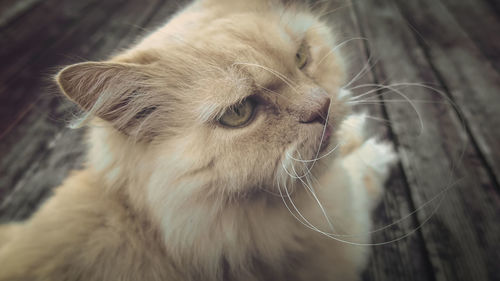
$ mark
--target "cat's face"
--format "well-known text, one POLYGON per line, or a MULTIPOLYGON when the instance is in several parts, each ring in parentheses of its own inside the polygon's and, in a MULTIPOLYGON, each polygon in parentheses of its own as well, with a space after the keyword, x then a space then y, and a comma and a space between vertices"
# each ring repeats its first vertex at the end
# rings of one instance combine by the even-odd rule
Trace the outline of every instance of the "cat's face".
POLYGON ((82 107, 111 126, 107 129, 121 132, 112 136, 123 138, 122 146, 129 146, 121 152, 134 151, 136 146, 142 146, 141 151, 149 151, 146 159, 138 160, 154 163, 152 177, 160 185, 162 177, 178 177, 180 182, 187 177, 200 182, 200 186, 210 186, 212 192, 237 193, 261 188, 274 189, 278 178, 286 175, 284 167, 291 173, 303 174, 312 162, 300 162, 295 159, 310 160, 323 155, 337 145, 333 136, 337 125, 344 116, 347 107, 337 98, 344 76, 338 53, 332 51, 335 46, 329 28, 310 13, 297 8, 263 4, 250 7, 230 6, 217 6, 224 4, 197 3, 131 49, 104 63, 84 63, 65 68, 58 76, 58 81, 65 93, 82 107))

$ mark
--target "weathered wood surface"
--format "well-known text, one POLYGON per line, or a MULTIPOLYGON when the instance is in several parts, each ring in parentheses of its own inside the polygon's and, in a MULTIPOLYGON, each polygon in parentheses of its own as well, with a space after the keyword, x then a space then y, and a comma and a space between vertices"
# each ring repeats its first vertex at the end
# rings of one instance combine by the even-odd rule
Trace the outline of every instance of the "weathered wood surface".
MULTIPOLYGON (((498 180, 500 176, 500 67, 500 13, 498 2, 494 0, 355 0, 341 4, 324 17, 338 25, 339 40, 364 37, 346 44, 350 62, 350 77, 354 77, 371 56, 369 71, 352 85, 413 83, 406 86, 398 86, 419 112, 424 128, 420 130, 419 118, 404 97, 381 89, 358 106, 375 118, 370 124, 373 133, 394 142, 401 159, 399 166, 394 170, 382 203, 374 215, 376 229, 398 222, 373 234, 373 243, 398 241, 372 247, 372 258, 363 280, 500 280, 500 201, 498 180)), ((84 160, 83 131, 65 128, 74 107, 58 96, 50 86, 50 76, 58 66, 83 60, 99 60, 128 45, 137 37, 164 21, 182 4, 178 1, 158 0, 137 1, 129 0, 85 1, 51 0, 44 1, 26 0, 15 1, 7 0, 0 4, 0 57, 3 63, 0 73, 0 221, 21 220, 27 218, 68 174, 70 170, 81 166, 84 160)), ((375 88, 365 87, 354 89, 359 94, 375 88)))
POLYGON ((38 4, 41 0, 5 0, 0 3, 0 28, 5 26, 9 24, 10 22, 23 15, 24 12, 30 10, 34 5, 38 4))
MULTIPOLYGON (((500 18, 493 8, 485 1, 463 0, 459 1, 447 0, 443 0, 442 2, 453 17, 455 22, 461 26, 466 32, 466 33, 461 32, 451 33, 462 37, 469 36, 471 43, 476 44, 484 54, 484 56, 488 63, 492 64, 499 73, 500 71, 500 35, 500 18), (496 34, 498 36, 490 36, 496 34)), ((449 22, 452 20, 448 19, 446 20, 449 22)))
MULTIPOLYGON (((32 212, 33 207, 24 208, 24 205, 36 206, 43 196, 25 196, 27 189, 31 193, 38 190, 41 195, 50 194, 49 190, 53 187, 58 185, 68 172, 81 162, 80 158, 64 162, 59 161, 55 167, 47 166, 39 163, 48 159, 61 157, 61 148, 68 155, 72 154, 75 149, 82 152, 81 143, 78 138, 74 138, 76 144, 56 145, 57 141, 63 141, 58 137, 62 134, 67 138, 76 134, 83 135, 79 130, 68 130, 66 126, 71 117, 71 113, 74 109, 72 105, 53 93, 45 91, 45 82, 41 79, 40 84, 27 86, 33 88, 32 93, 27 93, 28 99, 22 102, 29 108, 28 114, 8 102, 3 103, 6 107, 10 107, 15 113, 23 116, 19 123, 11 126, 0 142, 0 194, 4 199, 0 205, 0 217, 4 220, 25 218, 32 212), (46 177, 40 177, 35 180, 29 169, 47 170, 39 172, 46 177), (35 198, 31 202, 28 198, 35 198)), ((158 1, 139 2, 131 1, 114 11, 115 16, 101 25, 99 29, 85 30, 71 34, 66 40, 61 40, 61 46, 73 45, 68 51, 71 55, 91 60, 103 59, 112 51, 123 47, 130 43, 135 37, 149 27, 153 27, 160 21, 164 20, 177 8, 177 4, 168 4, 158 1), (139 8, 144 12, 140 15, 136 15, 139 8)), ((59 47, 55 46, 55 51, 48 51, 48 56, 52 56, 52 60, 44 69, 48 71, 55 66, 76 62, 60 55, 59 47)), ((6 118, 8 123, 12 119, 6 118)), ((43 59, 49 61, 49 57, 43 59)))
MULTIPOLYGON (((383 229, 372 234, 372 243, 383 243, 399 239, 396 243, 390 243, 372 247, 372 257, 364 276, 364 280, 386 280, 417 281, 432 280, 433 273, 428 259, 425 252, 425 244, 419 232, 404 239, 400 238, 418 228, 418 223, 414 217, 405 218, 414 210, 402 167, 398 165, 393 171, 390 179, 386 186, 386 191, 382 202, 373 215, 375 221, 374 230, 383 229), (402 221, 388 228, 383 228, 398 221, 402 221)), ((355 38, 362 38, 360 27, 357 23, 357 18, 353 6, 349 5, 336 11, 335 6, 331 9, 336 13, 328 18, 339 31, 337 41, 342 42, 355 38)), ((349 65, 348 80, 352 80, 361 71, 370 67, 363 39, 356 39, 345 45, 342 51, 349 59, 349 65)), ((369 134, 385 139, 391 139, 393 133, 388 123, 382 120, 388 119, 382 105, 378 102, 374 104, 362 104, 356 107, 361 111, 368 112, 370 116, 380 120, 369 120, 368 126, 370 130, 369 134)), ((355 81, 352 86, 357 87, 366 84, 378 83, 372 73, 368 72, 355 81)), ((373 87, 352 89, 356 96, 373 89, 373 87)))
MULTIPOLYGON (((413 101, 423 123, 420 131, 417 117, 410 106, 398 95, 392 92, 382 97, 387 100, 385 108, 391 121, 414 206, 422 206, 446 188, 452 186, 446 193, 429 207, 422 209, 416 214, 419 224, 426 223, 421 230, 436 280, 485 280, 498 277, 497 265, 491 260, 498 260, 498 247, 484 245, 498 245, 500 230, 497 223, 500 213, 496 183, 485 168, 488 163, 484 161, 480 150, 475 146, 467 127, 478 115, 470 116, 465 114, 463 124, 451 102, 426 88, 419 86, 413 86, 402 91, 413 101), (432 206, 438 203, 440 208, 435 213, 432 206)), ((422 34, 414 22, 412 28, 399 11, 399 5, 402 11, 408 9, 407 17, 421 17, 421 24, 435 31, 442 22, 446 20, 445 11, 440 11, 430 5, 439 5, 437 1, 409 1, 400 1, 398 6, 392 1, 376 1, 356 2, 359 20, 367 40, 370 52, 381 61, 374 67, 374 74, 377 80, 390 84, 402 83, 415 81, 433 86, 454 98, 461 93, 442 83, 441 77, 453 77, 449 68, 447 74, 436 70, 426 56, 427 49, 422 48, 417 38, 427 38, 426 33, 422 34), (434 15, 437 10, 439 16, 434 15)), ((485 71, 486 66, 478 64, 471 59, 467 70, 471 72, 485 71)), ((458 62, 469 53, 456 57, 453 52, 442 53, 440 59, 446 57, 453 61, 458 62)), ((458 24, 453 29, 445 31, 440 30, 440 38, 446 38, 446 32, 453 33, 460 32, 458 24)), ((472 105, 468 103, 459 103, 460 112, 466 112, 472 105)), ((451 47, 466 48, 465 42, 456 40, 451 47)), ((490 123, 483 123, 483 128, 495 122, 490 115, 490 123)), ((462 76, 462 85, 466 86, 467 79, 462 76)), ((489 105, 483 104, 485 114, 489 105)), ((495 105, 493 96, 490 105, 495 105)), ((455 68, 455 74, 460 70, 455 68)))
MULTIPOLYGON (((426 36, 418 35, 422 47, 436 73, 436 77, 450 96, 457 104, 465 118, 466 129, 470 135, 471 144, 478 147, 480 156, 485 158, 497 179, 500 177, 500 152, 498 148, 500 144, 500 119, 496 118, 500 104, 500 96, 498 92, 500 88, 500 71, 495 71, 495 65, 500 62, 500 49, 495 49, 496 45, 500 46, 500 22, 491 20, 491 16, 485 10, 479 11, 480 3, 470 3, 466 0, 464 6, 473 10, 472 6, 476 6, 477 12, 470 16, 478 19, 467 18, 463 13, 464 20, 456 21, 439 1, 415 1, 407 2, 399 1, 401 8, 416 31, 426 36), (470 28, 468 33, 461 30, 458 24, 470 26, 472 21, 484 22, 484 34, 480 36, 479 28, 470 28), (476 46, 480 46, 487 51, 483 52, 476 46)), ((461 11, 454 4, 454 10, 461 11)))

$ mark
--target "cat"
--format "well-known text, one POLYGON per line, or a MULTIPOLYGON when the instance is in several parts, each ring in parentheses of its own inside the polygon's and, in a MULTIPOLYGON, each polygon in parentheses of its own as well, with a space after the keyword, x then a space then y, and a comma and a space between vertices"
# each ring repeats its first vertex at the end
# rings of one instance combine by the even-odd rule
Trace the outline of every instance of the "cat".
POLYGON ((197 0, 178 12, 164 25, 130 48, 103 62, 84 62, 64 67, 55 78, 63 93, 85 112, 74 126, 88 125, 88 154, 85 168, 72 173, 41 208, 26 222, 0 226, 0 280, 338 280, 357 280, 367 262, 371 211, 380 199, 389 170, 397 156, 389 143, 365 136, 365 115, 353 113, 345 101, 348 94, 342 87, 346 80, 344 58, 336 48, 333 30, 305 4, 277 1, 197 0))

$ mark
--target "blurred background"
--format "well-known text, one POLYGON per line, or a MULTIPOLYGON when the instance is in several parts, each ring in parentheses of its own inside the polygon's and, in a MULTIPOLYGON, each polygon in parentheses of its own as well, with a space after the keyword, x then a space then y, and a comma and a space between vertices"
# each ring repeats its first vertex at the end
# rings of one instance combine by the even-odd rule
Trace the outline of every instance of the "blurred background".
MULTIPOLYGON (((382 203, 374 214, 375 226, 370 264, 363 276, 364 280, 464 280, 500 280, 500 28, 500 2, 496 0, 335 0, 320 16, 333 24, 349 68, 349 88, 358 95, 356 109, 369 112, 371 132, 393 142, 400 156, 400 163, 393 172, 382 203)), ((170 15, 186 4, 186 0, 0 0, 0 222, 19 221, 28 218, 72 170, 83 167, 85 146, 82 141, 86 129, 70 129, 66 126, 73 117, 74 107, 59 94, 50 77, 62 66, 88 60, 102 60, 123 49, 167 20, 170 15)))

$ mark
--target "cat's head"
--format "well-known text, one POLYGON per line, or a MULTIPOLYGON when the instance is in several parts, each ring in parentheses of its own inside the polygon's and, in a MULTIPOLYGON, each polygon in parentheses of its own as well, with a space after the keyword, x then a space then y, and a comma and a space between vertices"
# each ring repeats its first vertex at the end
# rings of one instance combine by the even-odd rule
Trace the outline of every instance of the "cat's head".
POLYGON ((276 190, 278 181, 290 177, 287 173, 303 175, 315 160, 336 146, 335 132, 347 109, 339 97, 344 75, 341 58, 336 51, 331 29, 308 9, 302 6, 254 1, 202 1, 193 4, 132 48, 104 62, 89 62, 72 65, 63 69, 56 78, 63 92, 87 112, 84 118, 94 122, 93 129, 91 162, 104 169, 108 166, 123 177, 142 170, 153 189, 183 189, 233 195, 261 189, 276 190))

